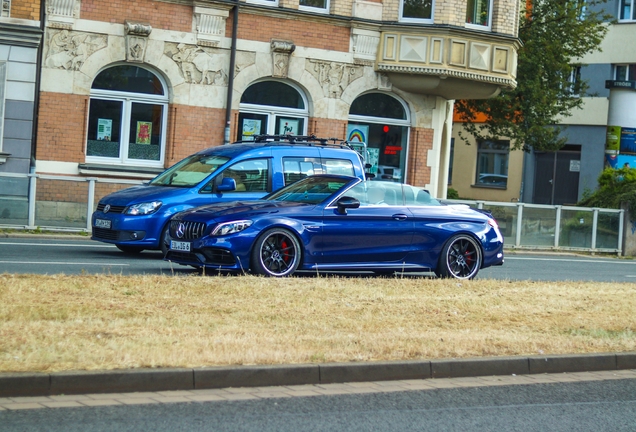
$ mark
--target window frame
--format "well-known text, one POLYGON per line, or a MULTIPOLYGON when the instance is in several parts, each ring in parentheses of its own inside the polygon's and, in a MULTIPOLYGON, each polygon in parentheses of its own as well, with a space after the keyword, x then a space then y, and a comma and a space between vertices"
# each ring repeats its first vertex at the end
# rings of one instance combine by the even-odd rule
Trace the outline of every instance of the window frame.
POLYGON ((477 150, 475 172, 475 178, 473 187, 491 188, 500 189, 508 189, 508 180, 510 157, 510 140, 502 140, 485 140, 477 142, 477 150), (485 175, 504 175, 493 170, 495 172, 482 172, 480 169, 481 156, 482 154, 506 155, 506 185, 496 185, 485 183, 481 183, 479 180, 480 176, 485 175), (507 150, 497 149, 482 148, 482 144, 487 142, 490 142, 502 144, 506 144, 509 148, 507 150))
MULTIPOLYGON (((239 106, 239 120, 241 119, 241 114, 249 114, 267 116, 267 122, 264 134, 275 134, 279 119, 283 118, 302 119, 302 129, 296 135, 300 136, 307 135, 309 120, 309 102, 305 92, 291 82, 285 81, 268 79, 270 80, 262 80, 253 82, 248 85, 245 90, 254 85, 262 82, 273 81, 281 82, 293 88, 300 96, 303 102, 304 108, 292 108, 273 105, 262 105, 258 104, 241 102, 239 106)), ((243 124, 239 121, 237 132, 237 140, 243 140, 242 130, 243 124)))
POLYGON ((399 0, 399 22, 411 23, 426 24, 433 24, 434 20, 436 0, 432 0, 431 9, 431 18, 422 18, 404 17, 404 0, 399 0))
POLYGON ((571 97, 580 97, 580 90, 582 82, 581 74, 582 72, 582 66, 579 65, 571 66, 570 73, 567 80, 568 84, 568 91, 571 97))
MULTIPOLYGON (((169 98, 166 91, 167 86, 162 76, 149 69, 137 66, 155 75, 163 87, 163 95, 156 95, 145 93, 139 93, 98 89, 91 89, 89 101, 89 107, 92 100, 114 101, 122 103, 119 149, 121 154, 118 158, 88 155, 88 126, 91 114, 89 109, 86 119, 86 134, 84 138, 85 148, 85 163, 97 163, 107 165, 123 165, 127 167, 149 167, 164 168, 167 134, 169 103, 169 98), (161 133, 159 143, 159 160, 133 159, 128 156, 131 117, 132 113, 132 107, 134 103, 141 104, 161 106, 162 110, 161 121, 161 133)), ((108 69, 126 65, 119 64, 107 67, 99 72, 96 76, 108 69)))
POLYGON ((636 21, 636 14, 634 9, 636 5, 636 0, 619 0, 618 3, 618 15, 617 13, 618 22, 632 22, 636 21), (628 2, 629 12, 631 16, 628 18, 624 18, 622 17, 625 7, 628 2))
POLYGON ((325 6, 323 7, 306 6, 299 3, 299 10, 324 14, 328 14, 330 10, 330 0, 324 0, 325 6))
POLYGON ((613 69, 612 74, 613 80, 618 81, 629 81, 636 80, 636 64, 632 63, 621 63, 612 65, 613 69), (618 78, 618 68, 623 67, 625 68, 625 78, 618 78))
POLYGON ((278 0, 246 0, 246 2, 252 4, 256 4, 268 6, 276 7, 280 6, 278 0))
MULTIPOLYGON (((347 125, 353 124, 360 125, 385 125, 403 128, 402 141, 403 146, 400 164, 401 166, 403 160, 404 166, 397 167, 401 170, 399 181, 404 182, 408 181, 407 176, 409 168, 409 159, 408 155, 410 150, 410 135, 412 130, 411 113, 409 106, 400 98, 391 93, 376 91, 362 93, 356 97, 356 99, 371 94, 375 93, 388 96, 398 101, 402 107, 405 118, 401 119, 389 117, 366 116, 363 114, 351 114, 351 109, 347 118, 347 125)), ((367 151, 376 147, 371 147, 367 141, 367 151)), ((379 164, 379 157, 377 168, 384 165, 379 164)))
MULTIPOLYGON (((489 5, 488 8, 488 21, 486 25, 465 22, 465 26, 470 29, 490 31, 492 27, 493 7, 493 0, 487 0, 489 5)), ((467 7, 466 16, 468 12, 468 3, 467 7)), ((467 19, 467 17, 464 18, 467 19)))

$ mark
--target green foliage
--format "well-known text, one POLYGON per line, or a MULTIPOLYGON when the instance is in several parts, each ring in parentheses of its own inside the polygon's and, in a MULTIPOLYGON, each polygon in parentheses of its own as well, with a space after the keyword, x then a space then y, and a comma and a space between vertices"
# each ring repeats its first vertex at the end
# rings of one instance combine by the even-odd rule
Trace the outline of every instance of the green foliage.
POLYGON ((452 188, 448 188, 447 191, 447 199, 459 199, 459 195, 458 191, 452 188))
POLYGON ((619 209, 623 202, 628 203, 631 215, 636 215, 636 168, 630 168, 624 167, 619 169, 607 168, 602 172, 598 179, 599 187, 596 191, 580 201, 578 205, 590 207, 611 208, 619 209))
POLYGON ((591 52, 598 50, 607 30, 605 23, 612 17, 601 12, 594 12, 596 6, 603 4, 608 0, 567 0, 534 0, 530 11, 521 14, 519 37, 523 44, 518 53, 517 89, 504 91, 492 99, 457 101, 455 106, 466 128, 466 133, 460 133, 463 140, 468 142, 468 134, 479 140, 493 140, 502 137, 510 138, 514 143, 514 149, 557 150, 565 144, 564 138, 559 137, 559 128, 547 126, 558 124, 557 118, 570 116, 573 109, 580 108, 588 87, 587 82, 579 82, 574 88, 569 79, 576 60, 591 52), (476 123, 476 113, 486 114, 486 123, 476 123))

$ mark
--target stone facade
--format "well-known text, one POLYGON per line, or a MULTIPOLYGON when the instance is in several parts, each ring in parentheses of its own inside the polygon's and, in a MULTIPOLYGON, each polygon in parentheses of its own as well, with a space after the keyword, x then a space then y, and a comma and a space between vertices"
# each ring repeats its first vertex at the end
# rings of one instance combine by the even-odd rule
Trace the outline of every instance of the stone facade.
MULTIPOLYGON (((477 73, 457 76, 467 88, 488 82, 495 88, 514 85, 515 36, 518 7, 517 0, 494 0, 493 27, 500 35, 491 40, 489 32, 465 30, 465 2, 458 0, 437 0, 433 25, 399 27, 399 1, 332 0, 326 13, 305 12, 300 16, 298 1, 279 0, 277 8, 248 3, 240 4, 235 70, 229 70, 233 14, 232 4, 211 1, 115 0, 49 0, 44 39, 36 170, 46 174, 84 175, 81 168, 86 161, 87 122, 92 82, 100 72, 115 65, 138 64, 161 77, 166 86, 168 102, 168 126, 165 132, 165 155, 161 169, 198 150, 223 143, 228 85, 233 78, 231 101, 231 137, 237 137, 241 97, 251 85, 262 80, 275 79, 290 83, 305 95, 308 105, 307 133, 345 139, 351 106, 356 99, 369 92, 389 94, 404 103, 409 128, 403 181, 427 187, 437 196, 445 194, 444 154, 451 135, 444 132, 452 111, 452 100, 426 90, 428 81, 415 74, 414 90, 394 84, 399 76, 412 76, 412 56, 425 53, 427 61, 447 63, 451 60, 454 34, 435 33, 437 24, 458 27, 467 46, 479 48, 477 41, 488 51, 488 57, 469 56, 467 61, 487 65, 477 73), (415 42, 414 55, 403 47, 390 75, 381 70, 386 38, 393 30, 399 35, 396 43, 415 42), (506 48, 505 69, 496 70, 497 46, 506 48)), ((438 78, 445 72, 431 69, 424 74, 438 78)), ((135 166, 131 166, 126 176, 139 179, 135 166)))

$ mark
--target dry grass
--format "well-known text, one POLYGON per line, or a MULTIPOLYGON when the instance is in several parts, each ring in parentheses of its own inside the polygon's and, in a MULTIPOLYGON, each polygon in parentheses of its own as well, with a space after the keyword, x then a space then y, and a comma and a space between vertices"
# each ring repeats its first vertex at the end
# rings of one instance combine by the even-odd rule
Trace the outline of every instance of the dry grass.
POLYGON ((459 357, 629 351, 635 349, 636 317, 636 284, 515 282, 488 280, 466 282, 417 278, 341 278, 319 277, 276 279, 252 277, 72 276, 0 275, 0 371, 35 371, 86 370, 143 367, 188 367, 236 364, 264 364, 442 358, 459 357))

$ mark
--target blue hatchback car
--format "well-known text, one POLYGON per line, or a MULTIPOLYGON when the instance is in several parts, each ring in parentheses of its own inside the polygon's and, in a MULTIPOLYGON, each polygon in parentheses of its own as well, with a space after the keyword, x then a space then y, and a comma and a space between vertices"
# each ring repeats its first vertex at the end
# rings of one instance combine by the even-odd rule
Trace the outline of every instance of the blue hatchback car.
POLYGON ((267 136, 257 136, 254 141, 237 143, 206 149, 190 156, 179 162, 146 184, 125 189, 108 195, 102 198, 92 216, 92 240, 114 244, 121 250, 128 253, 136 253, 146 249, 161 250, 164 254, 168 251, 167 235, 169 219, 178 212, 208 204, 220 202, 255 200, 309 175, 320 174, 341 174, 364 179, 364 168, 360 155, 345 143, 313 137, 267 136))

